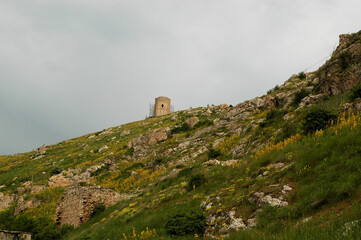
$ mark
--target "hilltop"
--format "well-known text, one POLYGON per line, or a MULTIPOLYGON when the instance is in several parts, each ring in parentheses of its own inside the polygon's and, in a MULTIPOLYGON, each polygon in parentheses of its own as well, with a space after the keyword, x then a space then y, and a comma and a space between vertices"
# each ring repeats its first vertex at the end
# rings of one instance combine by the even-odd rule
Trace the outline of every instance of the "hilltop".
POLYGON ((41 147, 35 151, 0 157, 0 229, 33 232, 33 239, 202 239, 353 239, 361 237, 360 185, 361 181, 361 32, 341 35, 339 45, 327 62, 315 72, 294 74, 285 83, 270 90, 265 95, 231 106, 226 104, 190 109, 110 128, 48 146, 41 147))

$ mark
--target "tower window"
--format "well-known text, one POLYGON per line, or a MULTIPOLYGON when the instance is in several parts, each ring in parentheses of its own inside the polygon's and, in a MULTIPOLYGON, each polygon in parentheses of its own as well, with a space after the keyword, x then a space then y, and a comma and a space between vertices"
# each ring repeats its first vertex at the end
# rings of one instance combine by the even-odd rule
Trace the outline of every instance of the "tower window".
POLYGON ((161 106, 163 109, 164 105, 164 104, 162 104, 161 106))

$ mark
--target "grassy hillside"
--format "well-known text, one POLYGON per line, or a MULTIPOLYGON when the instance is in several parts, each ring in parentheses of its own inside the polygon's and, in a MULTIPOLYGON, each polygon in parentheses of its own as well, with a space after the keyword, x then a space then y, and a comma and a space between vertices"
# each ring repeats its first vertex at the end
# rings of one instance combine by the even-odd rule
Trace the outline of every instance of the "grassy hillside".
POLYGON ((0 229, 28 231, 34 233, 34 239, 212 239, 227 239, 361 239, 360 185, 361 181, 361 87, 360 83, 361 61, 361 32, 351 35, 348 43, 337 49, 331 59, 316 72, 295 74, 282 85, 271 89, 266 95, 232 106, 225 105, 204 107, 176 112, 168 115, 131 123, 65 141, 46 147, 45 154, 38 151, 7 156, 0 156, 0 180, 2 199, 13 199, 0 212, 0 229), (95 185, 114 190, 129 197, 106 209, 100 204, 94 207, 91 219, 76 229, 67 225, 56 228, 55 219, 56 208, 60 201, 67 186, 51 187, 49 180, 54 176, 61 176, 85 187, 95 185), (154 129, 168 133, 160 139, 154 138, 150 141, 154 129), (190 119, 198 121, 194 126, 188 123, 190 119))

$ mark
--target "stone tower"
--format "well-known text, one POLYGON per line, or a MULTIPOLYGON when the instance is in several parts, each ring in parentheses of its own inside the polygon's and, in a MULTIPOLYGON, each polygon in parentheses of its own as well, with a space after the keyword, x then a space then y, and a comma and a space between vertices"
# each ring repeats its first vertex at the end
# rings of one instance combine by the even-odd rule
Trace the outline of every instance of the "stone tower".
POLYGON ((159 116, 166 115, 164 114, 169 114, 170 112, 171 107, 170 103, 170 99, 167 97, 159 97, 155 99, 154 112, 154 117, 159 116))

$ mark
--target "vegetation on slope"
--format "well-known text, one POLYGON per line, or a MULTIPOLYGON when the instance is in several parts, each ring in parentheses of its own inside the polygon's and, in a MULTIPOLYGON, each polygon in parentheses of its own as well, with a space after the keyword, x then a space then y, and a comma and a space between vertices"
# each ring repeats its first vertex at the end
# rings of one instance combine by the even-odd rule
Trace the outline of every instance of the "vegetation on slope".
POLYGON ((0 175, 1 195, 22 197, 25 202, 34 199, 41 200, 40 205, 19 210, 19 200, 14 200, 11 206, 0 212, 0 229, 30 231, 35 239, 198 239, 214 237, 222 239, 356 239, 361 238, 360 184, 361 180, 361 137, 360 100, 360 87, 351 76, 359 67, 358 53, 350 54, 357 49, 360 33, 352 35, 350 42, 315 73, 302 73, 293 76, 284 84, 269 91, 267 95, 233 106, 222 105, 181 111, 164 116, 127 124, 69 140, 48 147, 45 153, 32 152, 0 157, 0 175), (66 225, 56 230, 55 210, 66 187, 48 187, 35 191, 24 188, 24 183, 31 181, 35 186, 48 186, 50 176, 78 177, 94 166, 99 167, 88 176, 84 185, 97 185, 133 196, 106 209, 101 204, 96 206, 89 221, 75 229, 66 225), (170 128, 171 137, 150 145, 129 145, 128 143, 140 136, 146 136, 151 130, 170 128), (199 122, 191 127, 185 121, 193 117, 199 118, 199 122), (347 84, 342 84, 343 75, 347 84), (351 83, 356 86, 350 90, 351 83))

